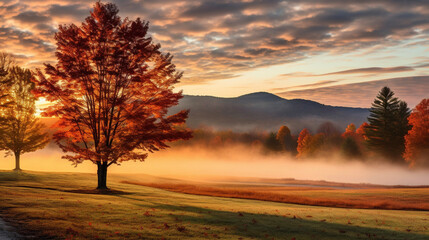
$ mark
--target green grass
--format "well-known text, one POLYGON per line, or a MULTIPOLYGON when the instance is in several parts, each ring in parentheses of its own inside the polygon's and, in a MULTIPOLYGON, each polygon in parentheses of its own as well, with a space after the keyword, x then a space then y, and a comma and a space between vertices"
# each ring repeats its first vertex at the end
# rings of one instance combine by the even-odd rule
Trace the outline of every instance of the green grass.
POLYGON ((351 209, 308 206, 251 200, 191 195, 165 191, 159 189, 119 183, 120 181, 130 179, 126 176, 110 175, 108 181, 111 188, 118 191, 111 194, 95 194, 92 190, 96 182, 96 176, 91 174, 79 174, 41 173, 31 172, 19 174, 8 172, 0 172, 0 204, 1 216, 19 229, 21 233, 47 239, 186 239, 303 239, 429 239, 429 212, 423 211, 377 210, 351 209))

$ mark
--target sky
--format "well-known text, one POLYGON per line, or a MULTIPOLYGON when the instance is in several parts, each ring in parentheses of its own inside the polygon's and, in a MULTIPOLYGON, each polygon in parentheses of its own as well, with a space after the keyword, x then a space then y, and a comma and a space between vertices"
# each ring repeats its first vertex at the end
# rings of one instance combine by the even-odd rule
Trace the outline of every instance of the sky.
MULTIPOLYGON (((139 18, 150 22, 149 32, 155 42, 161 43, 162 51, 173 53, 176 67, 185 74, 176 89, 183 89, 185 94, 233 97, 253 92, 267 91, 286 98, 301 98, 313 100, 326 104, 339 106, 368 107, 381 87, 388 84, 399 98, 406 100, 412 108, 423 98, 429 98, 429 1, 419 0, 219 0, 159 0, 155 1, 131 0, 111 0, 118 6, 120 17, 139 18)), ((80 24, 89 14, 94 2, 84 0, 0 0, 0 50, 13 54, 19 63, 28 68, 42 67, 44 63, 54 63, 56 46, 53 37, 60 24, 80 24)))

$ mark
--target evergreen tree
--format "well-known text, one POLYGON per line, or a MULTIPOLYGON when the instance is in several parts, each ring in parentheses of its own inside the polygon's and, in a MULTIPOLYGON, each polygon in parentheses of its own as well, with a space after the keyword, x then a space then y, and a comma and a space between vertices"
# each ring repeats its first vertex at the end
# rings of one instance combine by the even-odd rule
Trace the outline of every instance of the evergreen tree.
POLYGON ((365 129, 365 134, 369 148, 385 156, 399 161, 404 150, 404 137, 410 128, 407 118, 410 114, 410 111, 405 102, 398 100, 398 98, 394 97, 394 93, 389 87, 383 87, 374 101, 370 110, 370 115, 368 118, 369 125, 365 129))

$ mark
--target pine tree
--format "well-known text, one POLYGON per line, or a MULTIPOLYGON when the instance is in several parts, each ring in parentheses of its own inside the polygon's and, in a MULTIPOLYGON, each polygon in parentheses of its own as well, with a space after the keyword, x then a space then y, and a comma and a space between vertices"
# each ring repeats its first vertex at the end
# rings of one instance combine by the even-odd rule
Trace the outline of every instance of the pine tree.
POLYGON ((385 156, 395 160, 400 160, 405 147, 404 146, 404 137, 410 128, 407 119, 410 113, 410 111, 405 102, 399 100, 394 96, 394 92, 387 87, 383 87, 377 96, 372 105, 368 119, 369 125, 365 129, 365 134, 369 148, 385 156))

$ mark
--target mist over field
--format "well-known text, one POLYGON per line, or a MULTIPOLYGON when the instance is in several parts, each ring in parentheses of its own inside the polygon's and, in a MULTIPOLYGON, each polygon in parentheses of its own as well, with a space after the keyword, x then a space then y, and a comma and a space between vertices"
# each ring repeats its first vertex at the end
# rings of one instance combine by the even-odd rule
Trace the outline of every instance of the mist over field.
MULTIPOLYGON (((150 155, 144 163, 136 162, 125 162, 121 166, 113 165, 109 168, 109 173, 121 173, 144 174, 177 178, 191 180, 205 180, 226 177, 279 178, 292 178, 304 180, 321 180, 350 183, 367 183, 389 185, 427 185, 429 181, 429 169, 417 169, 409 168, 406 164, 402 165, 389 164, 385 161, 369 161, 365 162, 338 157, 311 159, 299 159, 281 154, 263 154, 259 147, 250 147, 238 144, 220 149, 206 149, 200 146, 173 147, 150 155)), ((33 153, 23 154, 21 163, 24 170, 53 172, 77 172, 96 173, 96 165, 87 161, 75 167, 67 160, 61 159, 62 151, 52 144, 48 147, 33 153)), ((0 162, 0 169, 12 169, 14 165, 14 158, 9 156, 0 162)))

